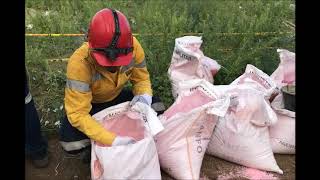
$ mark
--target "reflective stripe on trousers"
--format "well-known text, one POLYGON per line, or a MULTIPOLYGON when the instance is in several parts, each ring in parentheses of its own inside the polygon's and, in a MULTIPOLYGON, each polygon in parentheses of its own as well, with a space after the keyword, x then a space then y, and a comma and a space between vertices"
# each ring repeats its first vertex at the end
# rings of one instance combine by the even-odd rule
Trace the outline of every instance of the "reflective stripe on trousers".
POLYGON ((31 103, 29 102, 32 100, 32 96, 30 92, 28 92, 27 96, 25 98, 25 104, 31 103))
POLYGON ((90 145, 91 143, 89 139, 85 139, 78 141, 68 142, 60 141, 61 146, 62 146, 65 151, 70 151, 79 150, 84 148, 90 145))

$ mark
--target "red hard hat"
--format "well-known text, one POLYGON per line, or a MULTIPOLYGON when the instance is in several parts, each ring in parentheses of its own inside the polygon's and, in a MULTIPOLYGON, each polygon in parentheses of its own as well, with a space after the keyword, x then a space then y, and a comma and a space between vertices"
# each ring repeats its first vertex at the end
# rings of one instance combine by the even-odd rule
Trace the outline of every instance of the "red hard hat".
POLYGON ((101 10, 95 14, 90 23, 89 27, 88 38, 89 46, 91 54, 98 64, 102 66, 119 66, 128 65, 132 59, 133 43, 133 39, 131 29, 128 21, 126 17, 120 12, 112 9, 107 8, 101 10))

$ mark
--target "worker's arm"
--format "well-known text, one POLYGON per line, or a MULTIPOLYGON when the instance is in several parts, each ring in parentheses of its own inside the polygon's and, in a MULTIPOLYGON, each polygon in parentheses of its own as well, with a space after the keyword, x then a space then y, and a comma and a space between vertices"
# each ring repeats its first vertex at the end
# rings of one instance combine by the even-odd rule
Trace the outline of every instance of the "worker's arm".
POLYGON ((65 91, 65 97, 64 101, 66 113, 69 121, 73 127, 75 127, 85 134, 91 139, 103 144, 111 145, 115 138, 115 134, 104 129, 102 125, 97 122, 89 113, 92 107, 91 105, 92 95, 90 86, 91 80, 91 74, 90 69, 80 57, 75 55, 70 58, 67 68, 67 81, 65 91))
POLYGON ((133 86, 133 94, 136 95, 148 94, 148 95, 152 96, 152 90, 151 86, 150 77, 149 73, 147 69, 144 51, 139 42, 134 37, 133 41, 135 52, 135 56, 134 58, 135 62, 134 66, 132 70, 132 74, 130 77, 130 81, 132 82, 133 86))

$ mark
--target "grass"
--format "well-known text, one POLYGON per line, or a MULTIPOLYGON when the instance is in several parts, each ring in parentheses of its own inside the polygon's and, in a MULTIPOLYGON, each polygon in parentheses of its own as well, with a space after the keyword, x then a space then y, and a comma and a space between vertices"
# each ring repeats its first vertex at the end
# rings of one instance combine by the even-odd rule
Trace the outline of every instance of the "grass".
MULTIPOLYGON (((228 84, 244 72, 246 64, 252 64, 268 74, 272 74, 279 62, 279 58, 275 48, 283 48, 295 52, 295 30, 284 22, 290 22, 294 24, 295 17, 294 0, 283 0, 279 1, 267 0, 207 0, 197 1, 187 0, 183 1, 157 0, 144 1, 140 0, 99 1, 69 0, 26 0, 26 33, 81 33, 85 32, 91 17, 99 10, 106 7, 117 9, 124 13, 128 18, 134 32, 139 34, 138 39, 144 48, 147 60, 147 65, 150 72, 155 96, 160 96, 167 106, 173 103, 173 99, 171 95, 171 86, 167 74, 174 46, 174 39, 188 32, 202 32, 203 42, 202 48, 205 55, 214 59, 223 67, 215 77, 215 84, 228 84), (271 34, 258 36, 254 35, 255 32, 291 32, 284 34, 271 34), (237 35, 226 35, 220 33, 235 33, 233 32, 248 33, 237 35)), ((57 129, 55 123, 63 117, 63 111, 59 109, 63 103, 66 62, 48 62, 48 59, 57 58, 68 58, 81 44, 86 39, 82 37, 26 37, 25 41, 26 47, 26 65, 29 71, 31 91, 33 95, 45 129, 57 129)))

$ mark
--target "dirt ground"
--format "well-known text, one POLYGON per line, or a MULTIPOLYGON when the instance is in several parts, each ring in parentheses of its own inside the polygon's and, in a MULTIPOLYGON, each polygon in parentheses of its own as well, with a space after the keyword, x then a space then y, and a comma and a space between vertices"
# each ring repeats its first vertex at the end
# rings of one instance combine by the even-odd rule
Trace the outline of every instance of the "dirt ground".
MULTIPOLYGON (((28 159, 25 160, 25 180, 53 180, 57 179, 62 180, 90 180, 90 171, 89 164, 84 164, 79 157, 70 157, 66 156, 62 150, 57 138, 53 136, 48 138, 50 157, 49 155, 50 162, 48 167, 43 169, 38 169, 34 168, 28 159)), ((230 179, 234 180, 253 179, 276 179, 295 180, 295 155, 275 155, 276 160, 279 166, 283 171, 283 176, 275 173, 268 173, 268 176, 260 176, 260 178, 254 178, 255 176, 247 177, 236 172, 238 172, 248 168, 228 162, 218 158, 207 155, 205 155, 202 166, 200 175, 201 179, 220 180, 224 179, 225 180, 230 179)), ((162 172, 162 180, 173 180, 170 176, 164 172, 162 172)))

